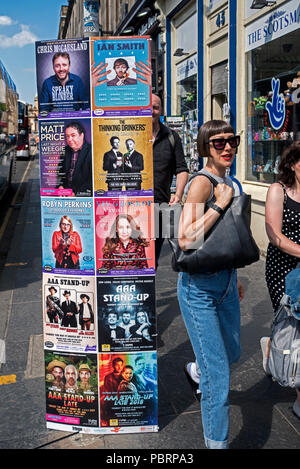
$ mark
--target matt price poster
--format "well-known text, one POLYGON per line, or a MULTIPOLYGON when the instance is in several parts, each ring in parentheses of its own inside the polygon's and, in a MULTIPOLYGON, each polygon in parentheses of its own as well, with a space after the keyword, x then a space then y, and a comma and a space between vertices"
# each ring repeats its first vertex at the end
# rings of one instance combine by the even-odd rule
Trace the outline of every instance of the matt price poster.
POLYGON ((137 117, 135 118, 120 118, 116 119, 108 118, 93 118, 94 192, 96 197, 102 195, 111 196, 121 195, 134 196, 153 196, 153 159, 152 136, 152 117, 137 117))
POLYGON ((153 234, 153 223, 154 219, 153 212, 153 198, 139 197, 135 198, 131 197, 113 197, 109 198, 95 198, 95 232, 96 254, 96 267, 98 276, 105 275, 117 276, 128 275, 151 275, 155 274, 155 248, 153 234))
POLYGON ((54 198, 41 197, 41 204, 42 230, 42 252, 43 272, 67 275, 92 275, 95 273, 94 262, 94 234, 93 211, 93 200, 90 198, 54 198))
POLYGON ((98 318, 98 326, 99 350, 103 352, 122 352, 144 350, 152 350, 156 349, 156 336, 155 291, 155 276, 140 277, 125 277, 105 278, 101 277, 97 278, 98 318))
POLYGON ((98 401, 97 358, 97 354, 70 354, 66 353, 45 351, 45 371, 46 393, 46 417, 48 422, 77 426, 99 427, 98 414, 98 401))
POLYGON ((44 324, 44 348, 64 351, 87 352, 97 352, 96 321, 95 281, 95 277, 81 276, 67 276, 47 274, 43 274, 43 302, 44 324))
POLYGON ((90 95, 89 39, 70 39, 69 40, 47 41, 36 42, 36 63, 39 118, 80 117, 87 117, 91 116, 90 95))
POLYGON ((40 151, 40 174, 41 196, 74 196, 79 197, 88 196, 92 196, 92 158, 91 135, 91 124, 90 119, 78 119, 75 118, 71 119, 39 120, 39 127, 40 151), (73 168, 73 160, 75 154, 76 162, 73 168))
POLYGON ((156 352, 141 352, 135 353, 100 354, 99 358, 100 388, 100 405, 101 427, 147 426, 154 426, 158 424, 157 395, 157 359, 156 352))
POLYGON ((139 37, 91 38, 91 65, 92 99, 93 115, 110 117, 117 116, 152 116, 151 103, 152 90, 151 87, 151 71, 150 38, 146 36, 139 37))

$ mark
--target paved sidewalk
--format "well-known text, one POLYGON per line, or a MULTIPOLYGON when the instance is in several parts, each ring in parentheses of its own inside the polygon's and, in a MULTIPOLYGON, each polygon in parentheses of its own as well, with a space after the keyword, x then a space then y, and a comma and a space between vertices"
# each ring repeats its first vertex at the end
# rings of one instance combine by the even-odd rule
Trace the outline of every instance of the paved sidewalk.
MULTIPOLYGON (((7 261, 7 266, 0 277, 0 339, 6 343, 6 362, 0 366, 0 448, 91 449, 204 449, 199 405, 193 397, 183 371, 185 361, 194 358, 179 310, 176 292, 177 275, 170 269, 170 252, 167 241, 164 246, 156 279, 158 328, 159 420, 160 431, 156 433, 94 436, 47 430, 45 423, 45 395, 42 332, 41 293, 41 250, 39 176, 38 162, 36 158, 32 163, 25 197, 7 261)), ((246 291, 242 306, 242 358, 233 368, 230 398, 231 412, 230 446, 234 449, 295 449, 300 447, 300 421, 291 412, 295 392, 281 388, 264 375, 261 364, 260 337, 269 333, 272 311, 264 280, 264 258, 254 265, 240 270, 239 275, 246 291)))

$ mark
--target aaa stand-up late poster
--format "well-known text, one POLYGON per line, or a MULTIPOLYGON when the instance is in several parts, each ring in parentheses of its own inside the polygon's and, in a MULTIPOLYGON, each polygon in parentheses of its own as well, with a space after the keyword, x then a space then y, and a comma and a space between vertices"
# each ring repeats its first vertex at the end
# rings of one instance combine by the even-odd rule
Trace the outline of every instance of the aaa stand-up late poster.
POLYGON ((93 115, 110 117, 117 116, 152 116, 151 103, 151 97, 152 93, 151 84, 151 66, 150 39, 148 36, 138 37, 126 37, 91 38, 91 65, 92 99, 93 115))
POLYGON ((36 42, 36 62, 39 118, 82 117, 90 117, 91 113, 90 98, 90 90, 89 39, 70 39, 68 40, 44 41, 36 42))
POLYGON ((71 198, 41 197, 42 242, 42 261, 44 273, 52 273, 66 275, 95 275, 94 247, 94 237, 93 200, 90 198, 71 198))
POLYGON ((94 192, 95 196, 118 196, 125 195, 125 190, 127 196, 153 196, 153 166, 152 121, 151 117, 133 117, 129 118, 93 118, 93 137, 94 187, 94 192))
POLYGON ((147 351, 156 349, 156 334, 155 293, 155 276, 146 276, 144 277, 135 277, 97 278, 98 329, 99 345, 99 351, 106 352, 126 352, 147 350, 147 351))
POLYGON ((70 196, 83 197, 92 196, 92 158, 91 135, 91 124, 90 119, 74 119, 40 120, 39 125, 40 153, 40 172, 41 196, 70 196))
POLYGON ((43 304, 44 326, 44 348, 48 350, 83 352, 96 352, 97 348, 96 321, 97 323, 95 292, 95 277, 79 276, 66 276, 47 274, 43 274, 43 304))
POLYGON ((49 428, 53 428, 62 429, 61 425, 70 425, 70 431, 80 430, 79 426, 94 428, 99 426, 99 416, 97 358, 97 354, 71 354, 60 352, 45 351, 45 371, 46 393, 46 419, 50 424, 49 428))
POLYGON ((156 352, 141 352, 135 353, 99 354, 100 403, 100 417, 101 427, 147 426, 157 426, 158 421, 157 398, 157 359, 156 352))
POLYGON ((96 263, 97 275, 102 276, 147 275, 151 275, 155 274, 155 260, 153 198, 139 197, 135 198, 131 197, 113 197, 109 198, 95 198, 95 233, 96 263))

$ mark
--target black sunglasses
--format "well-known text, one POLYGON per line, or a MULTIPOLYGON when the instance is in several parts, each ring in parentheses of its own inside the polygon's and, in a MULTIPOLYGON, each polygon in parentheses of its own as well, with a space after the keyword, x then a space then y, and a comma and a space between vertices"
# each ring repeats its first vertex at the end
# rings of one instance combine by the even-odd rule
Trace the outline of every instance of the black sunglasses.
POLYGON ((218 150, 223 150, 228 142, 231 147, 232 148, 236 148, 239 146, 240 142, 240 136, 236 135, 237 136, 233 136, 226 139, 224 138, 218 138, 210 140, 207 143, 206 141, 207 144, 212 143, 215 149, 218 150))

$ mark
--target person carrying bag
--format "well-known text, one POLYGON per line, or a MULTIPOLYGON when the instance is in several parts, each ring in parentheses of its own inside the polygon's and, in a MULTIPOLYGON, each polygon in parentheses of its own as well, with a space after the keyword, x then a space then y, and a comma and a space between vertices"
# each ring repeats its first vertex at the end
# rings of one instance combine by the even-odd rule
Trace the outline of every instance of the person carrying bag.
POLYGON ((189 382, 193 388, 197 387, 199 397, 201 394, 201 413, 205 444, 208 449, 226 449, 230 446, 228 441, 229 425, 229 399, 230 365, 240 358, 240 302, 244 294, 243 288, 237 278, 236 268, 258 260, 259 252, 250 234, 248 210, 249 200, 244 196, 238 212, 233 210, 240 195, 239 187, 226 174, 235 158, 240 139, 228 123, 218 120, 212 120, 202 125, 198 132, 197 145, 199 157, 207 157, 207 163, 203 171, 194 178, 189 185, 186 200, 180 216, 177 241, 170 240, 174 248, 174 268, 180 271, 178 277, 178 300, 185 325, 192 345, 196 361, 185 364, 185 372, 189 382), (243 236, 246 236, 245 245, 251 241, 252 259, 241 259, 239 254, 231 252, 235 243, 243 247, 243 236), (209 252, 204 255, 208 240, 210 244, 209 252), (243 218, 245 222, 241 231, 235 227, 242 226, 243 218))
MULTIPOLYGON (((208 232, 199 240, 197 248, 184 251, 180 248, 178 240, 176 236, 176 230, 172 230, 182 210, 182 206, 178 205, 174 210, 178 213, 173 215, 170 230, 173 234, 168 239, 173 254, 172 261, 173 270, 192 273, 207 272, 216 272, 226 268, 240 268, 251 264, 259 259, 259 249, 252 235, 250 227, 251 207, 251 196, 243 193, 232 198, 228 206, 223 210, 215 205, 216 198, 214 196, 206 203, 205 210, 212 208, 220 213, 220 217, 208 232)), ((195 177, 202 176, 208 178, 214 189, 222 181, 217 177, 211 174, 204 169, 193 175, 189 182, 189 186, 195 177)), ((227 184, 234 187, 234 183, 230 177, 226 178, 227 184)))
MULTIPOLYGON (((261 337, 260 342, 263 359, 263 367, 266 374, 270 374, 268 363, 271 346, 280 349, 280 339, 275 331, 281 328, 289 333, 289 328, 285 329, 285 324, 294 324, 292 334, 297 334, 295 328, 300 326, 291 314, 288 318, 286 313, 291 312, 295 313, 294 309, 289 310, 289 306, 294 304, 293 309, 298 301, 292 301, 291 305, 282 304, 285 295, 296 298, 300 293, 300 285, 297 279, 299 272, 297 267, 300 257, 300 141, 296 141, 283 149, 278 166, 277 182, 270 185, 267 194, 265 209, 266 232, 269 239, 266 260, 265 278, 273 309, 273 313, 276 317, 272 335, 274 339, 273 345, 269 337, 261 337), (289 285, 295 288, 293 292, 289 289, 289 285)), ((295 383, 296 397, 293 406, 293 412, 300 419, 300 382, 298 387, 295 383)), ((287 351, 281 358, 286 364, 289 360, 289 354, 287 351)), ((291 350, 290 346, 286 346, 281 349, 285 351, 291 350)), ((273 371, 275 379, 277 379, 276 371, 273 371)), ((285 335, 284 341, 289 336, 285 335)), ((281 357, 279 352, 276 357, 281 357)))
POLYGON ((300 263, 296 268, 287 274, 285 280, 285 293, 280 301, 280 305, 275 315, 272 323, 271 334, 270 353, 268 359, 268 369, 274 380, 284 387, 288 387, 300 389, 300 263))

